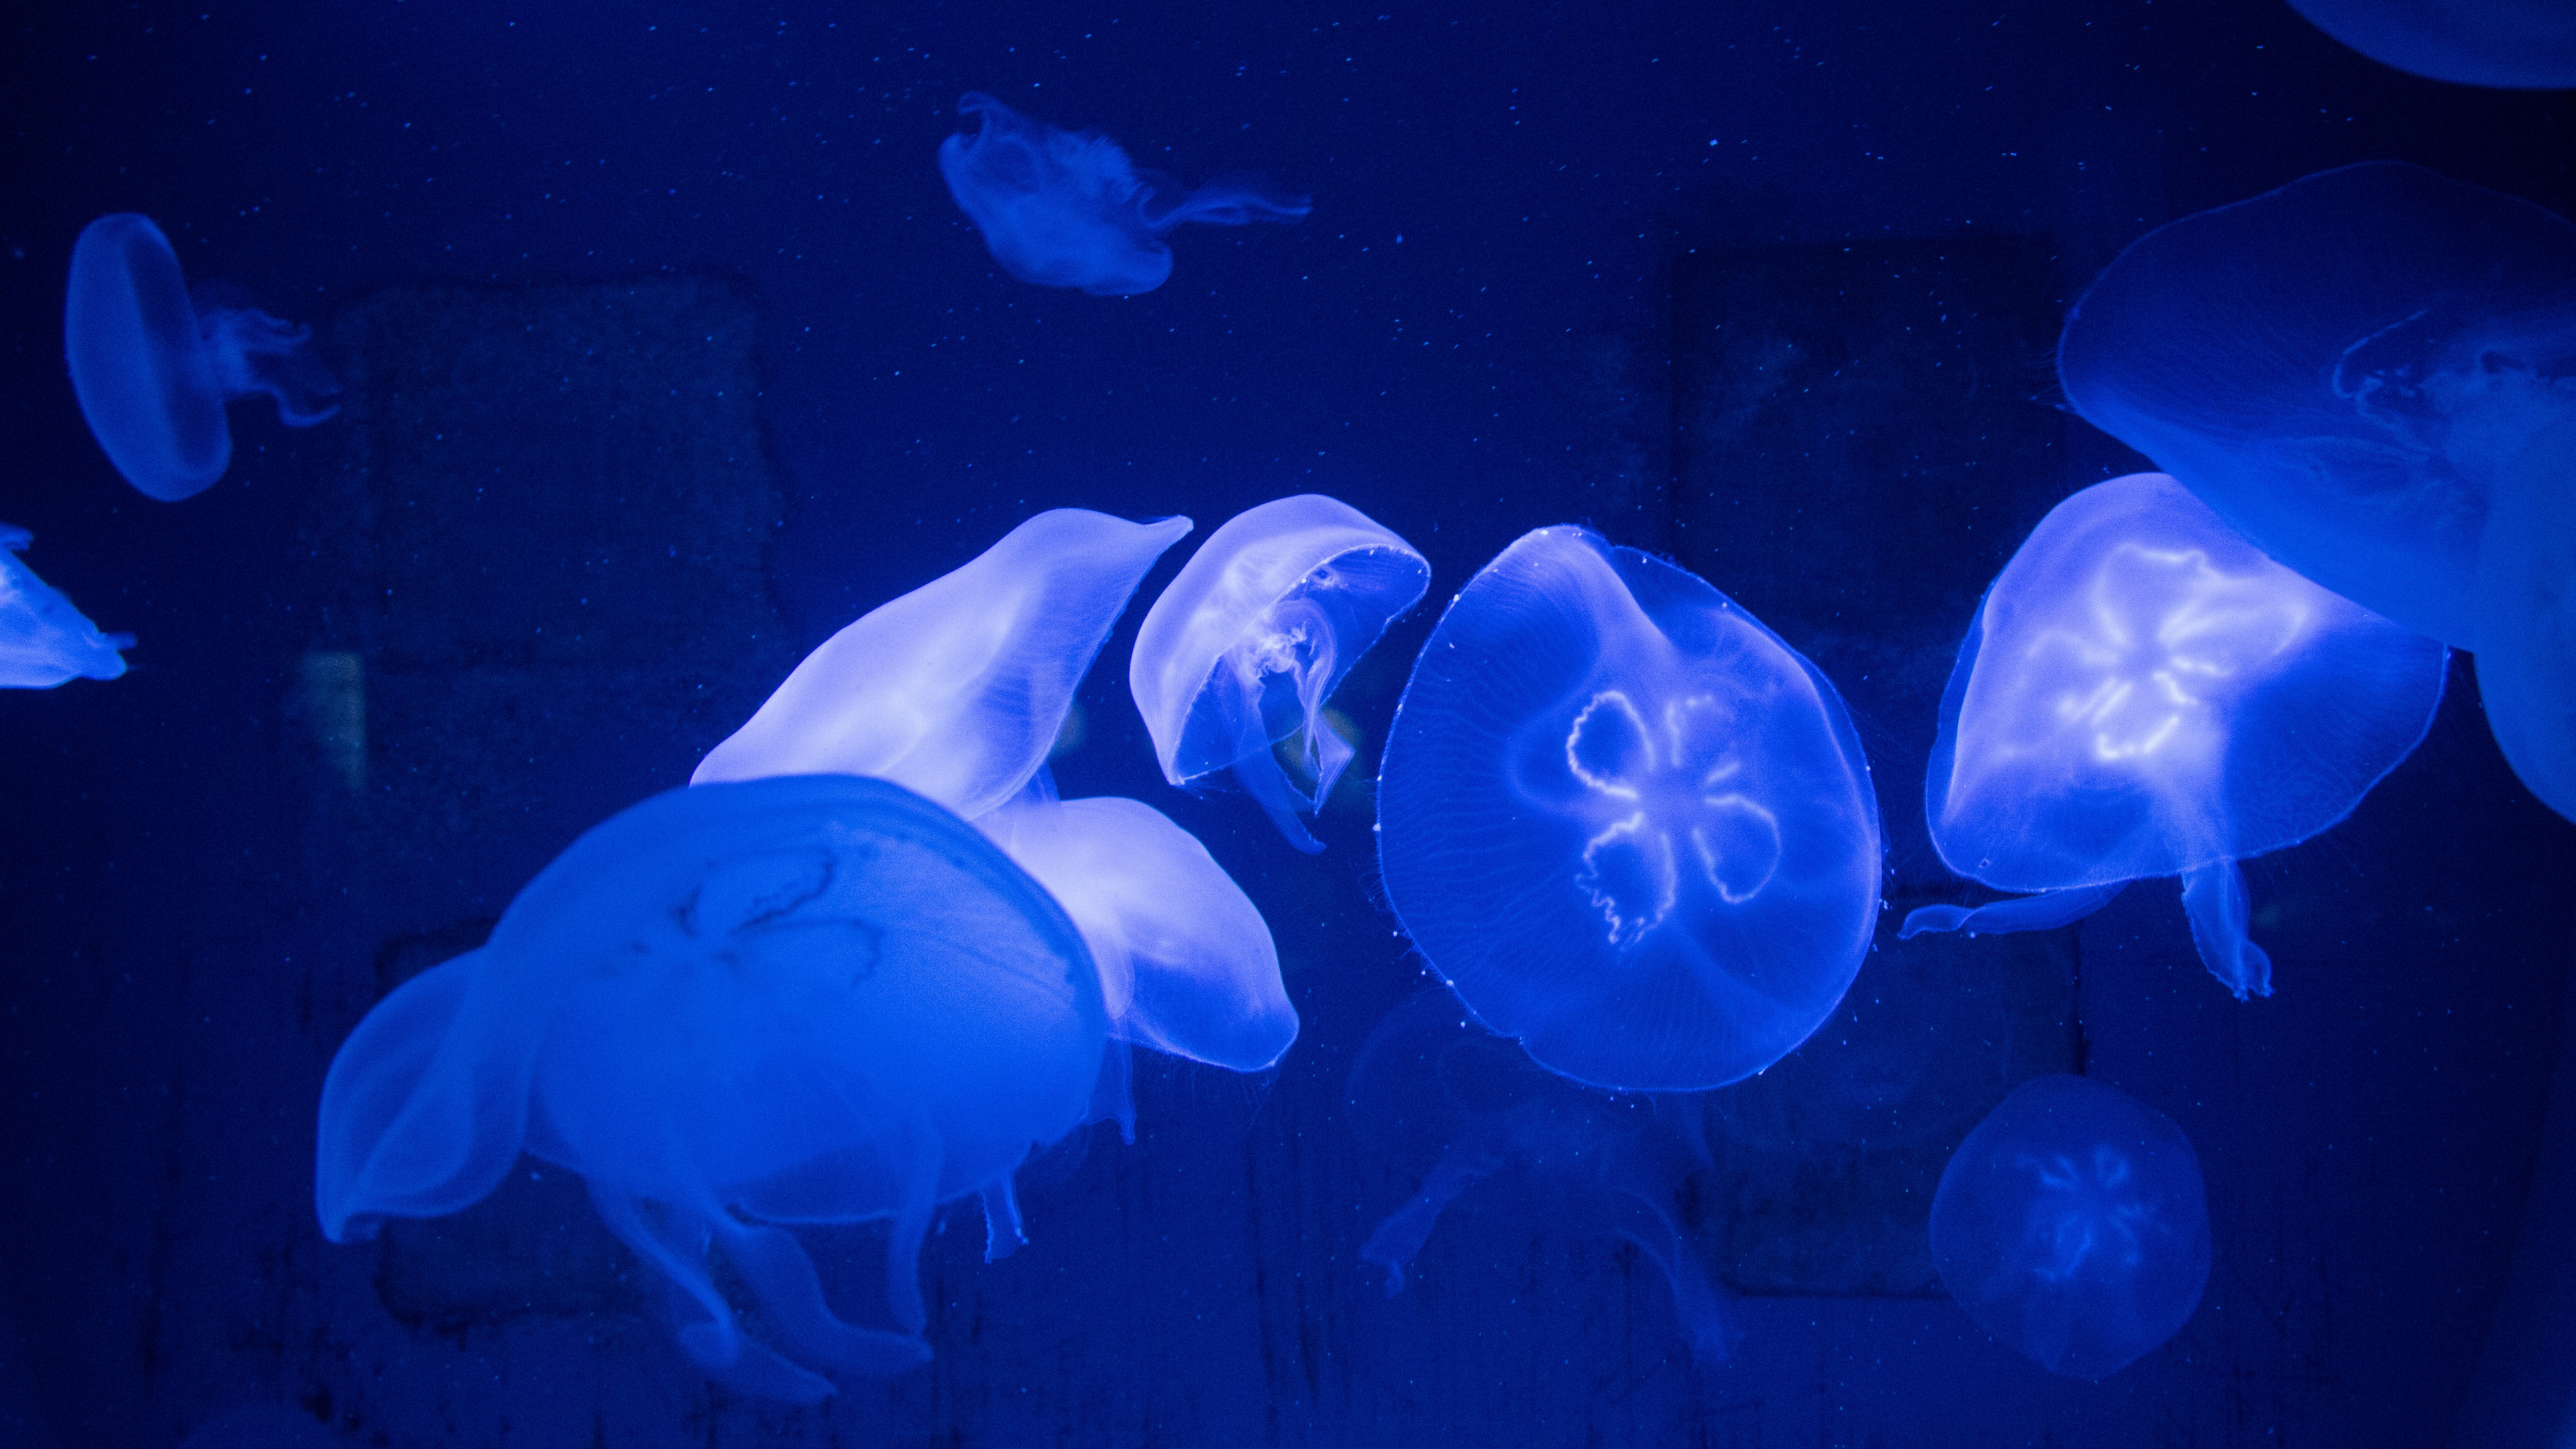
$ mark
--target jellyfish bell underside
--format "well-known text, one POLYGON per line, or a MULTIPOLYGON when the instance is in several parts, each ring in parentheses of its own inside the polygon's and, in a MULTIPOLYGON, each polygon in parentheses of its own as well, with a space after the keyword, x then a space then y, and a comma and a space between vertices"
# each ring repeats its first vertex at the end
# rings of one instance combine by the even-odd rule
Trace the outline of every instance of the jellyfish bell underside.
POLYGON ((1865 761, 1837 693, 1812 665, 1722 594, 1689 572, 1570 525, 1537 530, 1509 546, 1453 599, 1418 658, 1388 738, 1379 783, 1380 863, 1390 907, 1428 963, 1486 1026, 1519 1040, 1539 1064, 1577 1081, 1614 1090, 1692 1091, 1742 1080, 1795 1049, 1835 1009, 1867 950, 1877 912, 1882 839, 1865 761))
POLYGON ((452 1213, 486 1196, 524 1150, 582 1174, 606 1224, 671 1282, 681 1345, 706 1373, 744 1391, 808 1403, 834 1391, 820 1370, 891 1374, 927 1359, 917 1254, 938 1203, 980 1192, 995 1257, 1019 1240, 1010 1176, 1026 1155, 1083 1120, 1107 1035, 1098 975, 1074 926, 1044 889, 952 813, 892 783, 824 774, 695 787, 654 796, 582 836, 518 894, 484 946, 413 978, 372 1010, 334 1058, 321 1104, 315 1204, 327 1236, 342 1243, 372 1235, 381 1218, 452 1213), (829 1308, 794 1226, 888 1220, 888 1329, 853 1326, 829 1308), (750 1336, 709 1266, 712 1247, 759 1306, 777 1347, 750 1336))
POLYGON ((2132 474, 2086 488, 2051 511, 1993 582, 1964 641, 1946 693, 1925 791, 1933 844, 1953 871, 1999 889, 2040 893, 1971 910, 1940 905, 1911 912, 1901 934, 1930 930, 2013 931, 2064 925, 2097 908, 2131 878, 2180 875, 2195 945, 2212 973, 2239 997, 2270 993, 2270 959, 2246 934, 2247 906, 2238 859, 2295 844, 2336 824, 2422 740, 2441 699, 2448 651, 2273 563, 2166 474, 2132 474))
POLYGON ((311 331, 245 306, 192 303, 178 260, 162 232, 146 216, 124 213, 101 217, 85 227, 74 247, 65 311, 66 354, 79 406, 97 441, 121 474, 148 496, 173 502, 199 493, 222 477, 232 455, 226 402, 255 394, 271 395, 288 426, 310 426, 334 415, 336 384, 307 348, 311 331))
POLYGON ((2576 11, 2560 0, 2289 0, 2294 9, 2332 38, 2379 63, 2419 76, 2461 84, 2508 89, 2560 89, 2576 87, 2576 11))
POLYGON ((58 590, 44 582, 16 556, 33 541, 26 529, 0 522, 0 688, 47 689, 77 677, 105 680, 122 676, 127 666, 118 652, 135 644, 131 633, 103 633, 58 590))
POLYGON ((2101 1379, 2172 1339, 2197 1309, 2213 1258, 2203 1179, 2191 1143, 2168 1117, 2125 1093, 2083 1077, 2051 1074, 2022 1083, 1969 1133, 1946 1165, 1935 1194, 1929 1228, 1934 1266, 1945 1286, 1980 1327, 2051 1372, 2080 1379, 2101 1379))
POLYGON ((1130 658, 1130 690, 1151 734, 1166 780, 1184 788, 1229 770, 1292 844, 1311 852, 1322 848, 1297 816, 1319 810, 1354 751, 1324 720, 1322 707, 1352 666, 1428 588, 1429 564, 1400 537, 1347 505, 1320 494, 1274 500, 1238 515, 1212 533, 1146 613, 1130 658), (1283 773, 1272 747, 1293 737, 1312 787, 1302 790, 1283 773))
POLYGON ((981 232, 995 261, 1017 280, 1111 297, 1153 291, 1169 277, 1173 257, 1161 234, 1187 221, 1236 226, 1254 221, 1295 222, 1311 210, 1307 198, 1280 193, 1254 177, 1219 177, 1193 192, 1161 174, 1136 167, 1117 143, 1099 134, 1070 132, 1024 117, 991 95, 970 91, 959 100, 959 113, 979 116, 978 133, 949 135, 939 149, 940 168, 954 199, 981 232))

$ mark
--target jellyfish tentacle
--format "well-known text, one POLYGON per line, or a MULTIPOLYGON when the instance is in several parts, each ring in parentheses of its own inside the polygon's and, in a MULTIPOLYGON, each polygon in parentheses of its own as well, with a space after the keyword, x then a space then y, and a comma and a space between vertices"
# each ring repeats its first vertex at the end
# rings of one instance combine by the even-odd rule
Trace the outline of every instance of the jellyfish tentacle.
POLYGON ((919 1255, 936 1207, 938 1182, 944 1154, 939 1134, 928 1123, 906 1123, 897 1133, 902 1161, 897 1170, 901 1193, 889 1236, 887 1266, 887 1295, 892 1316, 906 1332, 918 1336, 924 1331, 928 1318, 920 1287, 919 1255))
POLYGON ((2074 923, 2103 908, 2128 885, 2127 880, 2051 891, 1991 903, 1973 908, 1945 904, 1921 907, 1909 912, 1899 930, 1900 940, 1931 932, 1964 931, 1971 935, 2000 934, 2057 928, 2074 923))
POLYGON ((2239 999, 2272 995, 2270 958, 2248 935, 2249 907, 2241 872, 2234 859, 2225 859, 2183 873, 2182 897, 2194 945, 2207 969, 2239 999))
POLYGON ((812 1357, 869 1375, 889 1376, 928 1362, 931 1350, 918 1336, 857 1327, 840 1319, 826 1303, 813 1263, 791 1233, 774 1226, 744 1224, 727 1214, 711 1217, 718 1239, 789 1342, 812 1357))
POLYGON ((1414 1195, 1379 1223, 1360 1249, 1361 1260, 1381 1265, 1387 1272, 1386 1295, 1397 1296, 1404 1286, 1406 1267, 1419 1252, 1448 1204, 1473 1184, 1499 1171, 1506 1159, 1505 1153, 1492 1143, 1455 1144, 1443 1156, 1414 1195))
POLYGON ((986 1221, 987 1237, 985 1261, 989 1263, 1008 1257, 1027 1242, 1012 1175, 1006 1173, 980 1188, 980 1199, 986 1221))

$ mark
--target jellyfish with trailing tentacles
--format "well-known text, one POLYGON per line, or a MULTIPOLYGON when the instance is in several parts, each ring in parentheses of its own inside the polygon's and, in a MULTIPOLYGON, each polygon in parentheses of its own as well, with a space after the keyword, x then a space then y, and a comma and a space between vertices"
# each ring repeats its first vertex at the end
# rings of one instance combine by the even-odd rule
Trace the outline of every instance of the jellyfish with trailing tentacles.
POLYGON ((1587 1084, 1618 1090, 1693 1091, 1744 1079, 1796 1049, 1832 1012, 1857 972, 1876 920, 1882 840, 1866 764, 1839 695, 1813 665, 1723 594, 1689 572, 1571 525, 1528 533, 1482 569, 1451 602, 1417 659, 1386 743, 1379 781, 1380 860, 1388 903, 1427 961, 1483 1024, 1520 1041, 1540 1065, 1587 1084))
POLYGON ((2297 843, 2336 824, 2422 740, 2442 696, 2448 651, 2265 558, 2169 476, 2138 473, 2091 486, 2052 509, 1995 579, 1972 621, 1947 688, 1925 790, 1932 840, 1951 869, 1997 888, 2040 893, 1981 907, 1928 906, 1909 914, 1902 935, 1929 930, 2010 931, 2063 925, 2099 908, 2129 879, 2179 874, 2194 941, 2207 968, 2238 997, 2271 993, 2269 956, 2247 937, 2247 900, 2237 860, 2297 843))
POLYGON ((2203 1180, 2191 1143, 2169 1118, 2117 1089, 2075 1075, 2048 1075, 2022 1083, 1971 1131, 1945 1166, 1928 1224, 1934 1265, 1946 1288, 1980 1326, 2053 1373, 2099 1380, 2173 1338, 2197 1308, 2213 1256, 2203 1180))
POLYGON ((981 118, 976 135, 952 134, 939 147, 940 167, 955 200, 981 231, 995 260, 1017 280, 1111 296, 1150 292, 1168 278, 1173 262, 1163 234, 1186 222, 1226 225, 1299 221, 1311 210, 1308 198, 1280 193, 1256 176, 1222 176, 1193 191, 1161 173, 1135 166, 1116 142, 1092 132, 1072 133, 1022 116, 992 96, 969 91, 959 101, 959 112, 981 118))
POLYGON ((1587 1089, 1539 1067, 1515 1044, 1469 1023, 1453 996, 1435 987, 1415 995, 1378 1023, 1354 1059, 1344 1097, 1354 1129, 1404 1183, 1420 1184, 1372 1230, 1359 1257, 1385 1271, 1388 1296, 1402 1292, 1409 1268, 1452 1201, 1490 1180, 1509 1188, 1532 1223, 1571 1237, 1620 1239, 1634 1245, 1664 1276, 1682 1332, 1696 1360, 1711 1365, 1727 1360, 1739 1336, 1722 1291, 1708 1274, 1683 1226, 1686 1180, 1707 1162, 1692 1133, 1665 1120, 1656 1101, 1587 1089))
POLYGON ((938 1203, 980 1193, 993 1257, 1021 1241, 1011 1175, 1026 1155, 1084 1120, 1107 1033, 1098 974, 1076 928, 1046 891, 955 815, 892 783, 843 775, 807 775, 686 788, 650 798, 585 834, 518 893, 484 946, 415 977, 374 1008, 334 1057, 321 1103, 315 1204, 327 1236, 341 1243, 372 1235, 382 1217, 455 1213, 493 1191, 522 1150, 580 1173, 610 1229, 675 1284, 682 1346, 705 1372, 744 1391, 808 1403, 833 1391, 820 1369, 890 1374, 927 1360, 916 1257, 938 1203), (828 1307, 795 1226, 889 1220, 889 1329, 852 1325, 828 1307), (781 1340, 775 1348, 749 1336, 710 1262, 718 1251, 781 1340))
POLYGON ((36 576, 16 555, 33 540, 26 529, 0 523, 0 688, 51 688, 77 676, 103 680, 121 677, 127 666, 118 652, 135 644, 131 633, 103 634, 58 591, 36 576))
POLYGON ((2328 35, 2373 60, 2411 74, 2463 84, 2510 89, 2556 89, 2576 87, 2576 9, 2561 0, 2290 0, 2291 6, 2328 35))
POLYGON ((2385 161, 2321 172, 2250 200, 2180 219, 2138 240, 2107 269, 2070 313, 2058 352, 2061 381, 2079 414, 2152 458, 2257 547, 2310 579, 2403 626, 2471 651, 2497 742, 2524 783, 2560 813, 2576 819, 2576 523, 2567 503, 2576 456, 2576 226, 2532 204, 2385 161))
POLYGON ((1266 503, 1236 516, 1214 532, 1152 605, 1139 629, 1130 664, 1130 689, 1151 734, 1167 781, 1183 787, 1229 769, 1293 845, 1312 852, 1322 848, 1296 816, 1319 809, 1354 752, 1322 719, 1326 699, 1390 623, 1418 602, 1429 582, 1428 563, 1400 537, 1336 499, 1305 494, 1266 503), (1313 789, 1302 793, 1283 774, 1272 747, 1293 737, 1313 789))
POLYGON ((226 402, 261 392, 274 398, 283 423, 309 427, 334 415, 337 385, 307 347, 311 331, 245 306, 215 305, 209 297, 191 298, 175 254, 161 231, 145 216, 127 213, 104 216, 85 227, 74 247, 66 305, 64 341, 76 398, 94 436, 117 469, 142 493, 169 502, 191 497, 220 479, 232 456, 226 402))

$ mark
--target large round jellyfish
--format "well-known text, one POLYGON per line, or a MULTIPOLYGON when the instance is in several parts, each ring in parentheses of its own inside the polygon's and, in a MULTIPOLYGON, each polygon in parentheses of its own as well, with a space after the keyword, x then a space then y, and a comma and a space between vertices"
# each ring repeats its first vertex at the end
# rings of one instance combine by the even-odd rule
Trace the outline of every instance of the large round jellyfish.
POLYGON ((697 783, 811 772, 862 774, 893 780, 971 819, 1018 794, 1048 757, 1080 680, 1147 569, 1193 525, 1178 516, 1137 524, 1085 509, 1055 509, 1031 517, 970 563, 872 611, 817 647, 742 727, 706 754, 691 778, 697 783))
POLYGON ((282 422, 307 427, 333 416, 337 386, 306 347, 311 331, 249 308, 193 304, 175 254, 161 231, 144 215, 125 213, 101 217, 84 228, 73 250, 65 318, 66 352, 77 400, 97 442, 128 481, 149 496, 171 502, 194 495, 221 478, 232 452, 225 402, 260 392, 274 397, 282 422))
POLYGON ((2375 61, 2419 76, 2477 86, 2517 89, 2576 88, 2576 8, 2561 0, 2290 0, 2291 6, 2328 35, 2375 61))
POLYGON ((2045 517, 1991 585, 1964 640, 1947 689, 1925 789, 1931 839, 1951 869, 2000 889, 2045 893, 1976 910, 1934 905, 1910 913, 1903 930, 2003 931, 2061 925, 2096 908, 2130 878, 2179 874, 2195 943, 2208 969, 2239 997, 2270 992, 2270 959, 2246 937, 2247 902, 2237 860, 2297 843, 2337 823, 2422 740, 2442 696, 2447 650, 2311 583, 2255 550, 2168 475, 2118 477, 2076 493, 2045 517))
POLYGON ((1417 660, 1388 738, 1379 785, 1381 871, 1390 906, 1428 962, 1485 1025, 1520 1040, 1538 1063, 1583 1083, 1619 1090, 1698 1090, 1743 1079, 1791 1052, 1834 1010, 1867 951, 1877 913, 1882 838, 1864 757, 1837 693, 1818 670, 1727 597, 1685 570, 1570 525, 1525 534, 1454 597, 1417 660))
POLYGON ((1684 1227, 1683 1201, 1692 1171, 1707 1165, 1704 1146, 1661 1114, 1670 1099, 1618 1096, 1576 1085, 1535 1065, 1521 1048, 1468 1022, 1453 995, 1433 987, 1405 1001, 1376 1026, 1353 1060, 1344 1099, 1355 1131, 1406 1182, 1420 1185, 1371 1231, 1358 1256, 1385 1271, 1388 1296, 1402 1292, 1409 1268, 1451 1201, 1490 1178, 1509 1188, 1532 1226, 1574 1237, 1619 1238, 1631 1243, 1664 1275, 1684 1337, 1698 1361, 1713 1365, 1729 1358, 1740 1333, 1684 1227))
POLYGON ((127 666, 118 652, 135 644, 131 633, 104 634, 61 593, 43 581, 15 556, 33 540, 28 530, 0 522, 0 688, 51 688, 77 676, 103 680, 121 677, 127 666))
POLYGON ((2211 1244, 2203 1180, 2191 1143, 2170 1119, 2125 1093, 2079 1076, 2049 1074, 2021 1084, 1966 1136, 1940 1178, 1928 1224, 1934 1265, 1946 1288, 1979 1325, 2053 1373, 2084 1379, 2100 1379, 2171 1339, 2196 1309, 2211 1267, 2211 1244))
POLYGON ((1268 502, 1238 515, 1214 532, 1153 604, 1140 627, 1131 658, 1130 685, 1168 781, 1184 786, 1229 768, 1292 844, 1311 851, 1322 849, 1295 814, 1319 809, 1352 755, 1351 747, 1321 719, 1324 702, 1388 624, 1419 601, 1429 581, 1429 565, 1406 541, 1349 506, 1323 495, 1304 495, 1268 502), (1310 795, 1287 783, 1272 746, 1293 735, 1314 785, 1310 795))
POLYGON ((885 781, 825 774, 696 787, 656 795, 583 835, 518 894, 483 947, 419 975, 378 1004, 341 1048, 325 1081, 315 1197, 324 1232, 338 1243, 372 1235, 381 1217, 454 1213, 491 1192, 523 1149, 580 1173, 611 1230, 679 1287, 680 1343, 709 1375, 749 1392, 808 1402, 833 1391, 817 1368, 893 1373, 927 1359, 916 1255, 937 1203, 981 1192, 994 1256, 1020 1240, 1010 1176, 1026 1155, 1081 1122, 1102 1060, 1106 1026, 1098 975, 1077 930, 1050 896, 982 836, 941 807, 885 781), (897 1331, 856 1327, 833 1315, 790 1225, 891 1219, 887 1296, 897 1331), (786 1351, 749 1338, 710 1267, 709 1247, 719 1248, 786 1351))

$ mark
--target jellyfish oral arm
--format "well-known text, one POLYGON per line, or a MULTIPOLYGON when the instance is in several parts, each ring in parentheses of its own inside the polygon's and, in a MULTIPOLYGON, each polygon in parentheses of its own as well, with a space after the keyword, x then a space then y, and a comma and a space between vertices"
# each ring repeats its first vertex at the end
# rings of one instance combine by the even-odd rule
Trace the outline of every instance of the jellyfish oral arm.
POLYGON ((2121 881, 2045 892, 1969 908, 1946 904, 1921 907, 1909 912, 1899 931, 1900 940, 1931 932, 1964 931, 1971 935, 1998 934, 2051 929, 2079 921, 2101 909, 2129 883, 2121 881))
POLYGON ((2241 873, 2235 861, 2229 858, 2183 873, 2182 897, 2195 947, 2208 970, 2240 1000, 2272 994, 2270 958, 2248 935, 2248 900, 2241 873))

